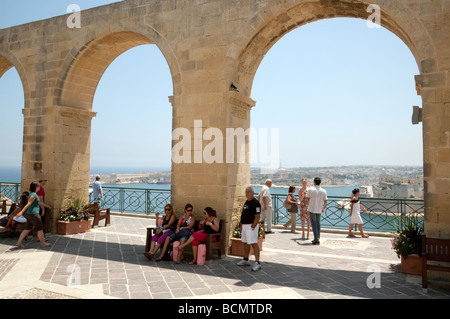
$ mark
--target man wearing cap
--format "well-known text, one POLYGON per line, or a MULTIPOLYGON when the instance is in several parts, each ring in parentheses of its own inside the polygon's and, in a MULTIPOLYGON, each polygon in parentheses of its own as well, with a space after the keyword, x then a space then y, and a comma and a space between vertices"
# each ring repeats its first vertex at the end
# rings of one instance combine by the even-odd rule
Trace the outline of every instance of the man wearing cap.
POLYGON ((52 207, 45 203, 45 193, 44 186, 46 186, 47 181, 47 177, 44 177, 39 180, 39 183, 40 187, 36 194, 38 195, 39 199, 40 217, 41 215, 42 222, 44 226, 44 234, 49 231, 49 225, 48 225, 50 220, 48 219, 50 215, 51 208, 52 207))

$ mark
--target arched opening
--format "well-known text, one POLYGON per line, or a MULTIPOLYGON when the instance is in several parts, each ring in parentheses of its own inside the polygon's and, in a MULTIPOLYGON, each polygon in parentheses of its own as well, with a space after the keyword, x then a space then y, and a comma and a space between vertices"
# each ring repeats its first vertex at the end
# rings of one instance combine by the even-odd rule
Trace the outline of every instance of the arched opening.
POLYGON ((129 50, 118 57, 103 74, 95 94, 93 109, 98 115, 93 119, 92 132, 91 159, 91 172, 95 174, 100 173, 138 173, 144 171, 162 170, 171 171, 171 147, 172 109, 168 98, 173 92, 169 69, 163 55, 155 45, 142 45, 129 50))
MULTIPOLYGON (((174 74, 179 81, 179 72, 163 42, 157 35, 149 33, 160 43, 156 44, 149 38, 140 33, 131 31, 117 31, 96 36, 90 41, 73 49, 63 68, 63 75, 56 87, 57 103, 60 107, 60 112, 67 136, 60 137, 62 146, 69 140, 71 148, 62 148, 59 154, 61 165, 59 171, 66 176, 77 176, 76 180, 70 177, 61 188, 60 198, 65 198, 66 194, 87 196, 91 164, 95 167, 163 166, 170 167, 170 142, 172 123, 171 118, 172 110, 168 101, 168 95, 175 95, 174 74), (152 83, 149 78, 154 79, 153 83, 164 83, 166 89, 158 91, 157 87, 150 87, 152 83), (145 125, 147 136, 137 135, 135 129, 145 125), (164 79, 152 63, 163 64, 164 79), (167 142, 157 130, 164 128, 167 142), (141 61, 142 68, 136 69, 136 59, 141 61), (166 92, 171 82, 174 88, 172 92, 166 92), (157 145, 159 154, 149 151, 157 145), (163 113, 163 120, 156 113, 163 113), (152 120, 158 123, 152 126, 152 120), (139 79, 135 79, 136 74, 139 74, 139 79), (166 141, 168 145, 160 145, 166 141)), ((92 174, 108 172, 103 169, 92 174)))
MULTIPOLYGON (((347 2, 335 1, 318 2, 304 2, 289 7, 279 8, 275 6, 273 10, 266 10, 259 18, 262 23, 255 27, 256 31, 250 37, 239 57, 236 72, 233 77, 234 82, 238 85, 241 93, 246 96, 251 96, 254 77, 259 66, 264 57, 274 44, 289 32, 299 27, 318 20, 342 17, 343 18, 356 18, 366 20, 370 19, 372 10, 371 3, 364 1, 347 2)), ((407 7, 397 1, 392 1, 377 8, 379 12, 379 24, 399 37, 406 45, 412 53, 421 71, 426 65, 435 63, 435 53, 434 44, 427 35, 426 30, 422 29, 420 22, 408 15, 407 7), (411 21, 408 25, 409 29, 405 30, 405 25, 399 25, 398 20, 407 18, 411 21)))
POLYGON ((0 103, 0 136, 4 137, 1 144, 2 151, 0 153, 0 182, 7 182, 20 183, 21 179, 22 148, 23 138, 23 130, 24 130, 22 109, 24 108, 25 102, 22 81, 17 70, 9 60, 0 55, 0 94, 1 98, 0 103))
POLYGON ((342 166, 366 164, 373 165, 401 165, 410 166, 423 165, 423 148, 421 127, 411 125, 412 105, 421 105, 421 97, 416 95, 414 77, 419 71, 411 52, 401 40, 385 28, 369 29, 364 20, 337 18, 317 21, 301 27, 287 34, 275 44, 264 58, 253 81, 252 96, 257 102, 257 107, 252 112, 252 126, 259 128, 280 128, 280 162, 283 167, 305 167, 342 166), (266 121, 270 113, 270 122, 266 121))
MULTIPOLYGON (((251 124, 253 128, 258 107, 264 105, 254 89, 255 78, 263 60, 267 54, 270 59, 270 50, 283 38, 295 29, 320 20, 328 21, 332 18, 360 18, 364 24, 371 13, 367 11, 369 4, 363 2, 345 3, 338 1, 327 1, 326 4, 305 2, 291 7, 264 11, 261 17, 261 23, 245 45, 239 57, 236 72, 231 80, 239 89, 241 95, 254 98, 257 102, 256 107, 252 112, 251 124)), ((400 10, 387 5, 380 9, 381 16, 380 24, 403 41, 410 64, 411 62, 411 52, 416 64, 416 68, 421 72, 426 65, 425 61, 434 61, 434 48, 432 43, 426 36, 426 32, 414 32, 410 26, 398 25, 399 17, 406 14, 400 10), (427 46, 418 45, 418 43, 427 43, 427 46)), ((336 117, 336 123, 346 121, 342 116, 341 110, 334 100, 329 100, 325 87, 324 92, 315 94, 314 101, 303 101, 305 105, 309 103, 316 106, 320 100, 328 104, 333 103, 337 108, 330 108, 329 114, 316 114, 312 124, 316 124, 315 130, 310 128, 315 135, 322 135, 322 140, 336 137, 334 131, 341 131, 338 126, 328 127, 321 127, 320 117, 336 117)), ((401 121, 415 132, 420 150, 414 154, 423 162, 422 127, 412 127, 411 121, 412 105, 421 105, 420 98, 416 98, 416 92, 412 92, 408 101, 397 101, 397 105, 407 105, 400 109, 407 113, 397 116, 397 121, 401 121)), ((283 112, 277 104, 275 112, 283 114, 280 126, 284 127, 293 122, 292 126, 301 125, 300 118, 297 122, 295 111, 292 107, 289 111, 283 112)), ((277 82, 281 80, 274 75, 270 82, 272 85, 261 89, 269 92, 273 97, 277 97, 277 82)), ((342 135, 332 143, 344 145, 344 149, 336 154, 336 158, 343 158, 352 153, 345 150, 345 141, 342 135)), ((306 96, 306 88, 312 83, 306 83, 297 91, 304 92, 304 96, 292 97, 290 101, 293 105, 299 104, 299 100, 306 96)), ((410 74, 408 79, 401 83, 413 91, 415 90, 414 74, 410 74)), ((280 140, 292 140, 293 147, 298 147, 294 136, 288 132, 284 137, 280 134, 280 140)), ((381 101, 377 99, 369 103, 369 111, 379 110, 381 101)), ((374 120, 383 130, 378 113, 376 118, 367 113, 370 121, 374 120)), ((324 48, 325 52, 330 55, 336 54, 332 47, 324 48)), ((268 123, 262 124, 266 128, 275 127, 271 122, 276 121, 275 117, 268 123)), ((327 55, 323 54, 320 63, 325 64, 329 61, 327 55)), ((333 80, 342 82, 345 78, 345 72, 333 80)), ((405 143, 397 138, 405 135, 396 135, 398 145, 403 148, 405 143)), ((342 91, 333 91, 334 96, 345 96, 342 91)), ((370 73, 370 61, 362 68, 370 73)), ((354 120, 358 125, 354 128, 359 130, 366 129, 354 120)), ((361 152, 360 148, 352 155, 356 158, 361 152)), ((306 156, 314 153, 313 149, 309 152, 305 152, 306 156)), ((331 84, 331 91, 338 85, 331 84)), ((325 142, 320 146, 327 148, 326 142, 325 142)), ((358 142, 356 147, 361 147, 361 142, 358 142)), ((316 110, 317 106, 306 111, 316 110)), ((353 97, 347 93, 347 99, 353 97)), ((278 98, 273 104, 283 99, 278 98)), ((320 82, 315 85, 324 86, 320 82)), ((395 110, 389 109, 389 114, 395 110)), ((413 27, 420 28, 420 24, 413 27)), ((270 112, 274 112, 273 105, 270 112)), ((279 154, 284 154, 282 149, 279 154)), ((309 50, 306 46, 303 50, 309 50)), ((353 112, 347 109, 347 113, 353 112)), ((336 66, 331 66, 334 70, 336 66)), ((362 97, 364 102, 364 93, 362 97)))

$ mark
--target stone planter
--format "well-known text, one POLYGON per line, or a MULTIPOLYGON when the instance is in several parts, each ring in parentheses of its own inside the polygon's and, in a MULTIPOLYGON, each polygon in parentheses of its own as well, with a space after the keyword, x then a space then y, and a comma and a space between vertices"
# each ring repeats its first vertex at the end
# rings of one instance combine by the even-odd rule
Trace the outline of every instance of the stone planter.
POLYGON ((412 254, 404 257, 402 254, 401 259, 401 272, 405 274, 420 275, 422 274, 422 261, 420 256, 416 254, 412 254))
MULTIPOLYGON (((231 255, 237 256, 244 257, 244 242, 243 244, 240 238, 231 238, 231 255)), ((258 246, 261 252, 263 249, 263 238, 261 237, 259 237, 258 242, 258 246)), ((250 255, 254 255, 253 247, 251 245, 250 251, 250 255)))
POLYGON ((71 222, 63 221, 57 221, 57 234, 62 235, 69 235, 81 233, 86 232, 90 232, 92 219, 88 219, 90 220, 84 220, 71 222))

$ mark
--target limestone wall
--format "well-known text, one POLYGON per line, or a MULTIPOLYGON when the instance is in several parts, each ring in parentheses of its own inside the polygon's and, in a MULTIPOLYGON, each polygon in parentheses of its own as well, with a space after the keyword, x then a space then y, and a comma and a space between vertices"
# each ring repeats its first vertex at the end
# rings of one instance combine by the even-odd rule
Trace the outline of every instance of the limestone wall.
MULTIPOLYGON (((445 0, 378 0, 372 1, 308 0, 229 0, 225 1, 171 0, 129 0, 80 12, 81 28, 71 29, 67 27, 67 15, 0 30, 0 76, 10 68, 15 66, 22 81, 25 95, 22 182, 24 188, 42 175, 48 176, 47 199, 57 211, 65 198, 75 195, 87 196, 89 179, 90 138, 92 103, 97 85, 104 71, 115 58, 125 51, 142 44, 155 44, 166 58, 172 76, 174 92, 170 99, 173 106, 173 129, 186 128, 191 134, 191 160, 201 155, 196 148, 202 141, 194 132, 195 121, 202 121, 203 130, 213 127, 225 132, 227 128, 250 128, 251 110, 256 102, 251 99, 252 82, 259 65, 264 56, 277 41, 291 30, 321 19, 337 17, 350 17, 367 19, 371 13, 366 10, 370 4, 379 5, 382 25, 402 39, 414 55, 420 70, 416 78, 418 92, 423 98, 424 178, 425 185, 426 231, 429 236, 450 237, 449 183, 450 173, 450 2, 445 0), (240 92, 229 89, 232 82, 240 92)), ((245 196, 245 188, 250 182, 250 163, 226 162, 219 163, 172 163, 172 202, 180 213, 185 203, 190 202, 196 207, 213 206, 226 221, 230 231, 238 219, 245 196)))

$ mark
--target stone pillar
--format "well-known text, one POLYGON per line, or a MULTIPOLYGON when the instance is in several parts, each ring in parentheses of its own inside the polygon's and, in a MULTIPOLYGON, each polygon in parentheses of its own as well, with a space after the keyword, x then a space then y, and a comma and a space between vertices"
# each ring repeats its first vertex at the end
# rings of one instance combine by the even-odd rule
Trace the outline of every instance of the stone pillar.
POLYGON ((70 197, 81 197, 87 201, 89 193, 90 147, 91 121, 96 113, 70 107, 62 107, 48 108, 42 115, 40 111, 29 109, 23 111, 25 119, 24 136, 24 148, 22 164, 22 190, 28 190, 31 181, 37 181, 43 176, 47 177, 48 181, 45 189, 46 193, 46 202, 52 206, 51 231, 56 231, 56 220, 65 200, 70 197))
POLYGON ((208 95, 206 106, 201 106, 202 95, 196 95, 191 106, 185 103, 182 107, 175 98, 170 99, 174 107, 173 116, 172 169, 172 202, 178 217, 183 213, 184 205, 190 202, 194 207, 194 213, 197 219, 203 219, 203 209, 209 206, 216 210, 219 219, 224 219, 227 235, 226 244, 227 248, 233 230, 239 220, 240 214, 245 198, 245 188, 250 182, 249 138, 244 136, 250 125, 250 111, 256 102, 232 91, 208 95), (238 138, 234 138, 234 132, 243 137, 244 156, 239 163, 237 147, 238 138), (227 141, 227 131, 233 138, 227 141), (231 149, 232 142, 234 140, 234 149, 231 149))
POLYGON ((437 72, 416 76, 416 84, 418 92, 423 97, 423 122, 424 154, 425 216, 425 232, 427 236, 439 238, 450 238, 450 89, 448 79, 448 72, 437 72))

